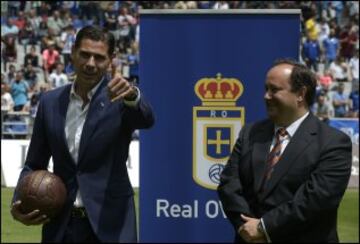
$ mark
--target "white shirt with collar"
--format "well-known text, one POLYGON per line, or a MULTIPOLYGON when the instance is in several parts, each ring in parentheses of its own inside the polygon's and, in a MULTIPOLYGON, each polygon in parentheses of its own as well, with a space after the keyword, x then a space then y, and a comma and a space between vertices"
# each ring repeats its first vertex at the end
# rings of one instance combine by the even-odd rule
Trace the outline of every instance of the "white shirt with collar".
MULTIPOLYGON (((105 79, 103 78, 93 89, 88 92, 87 96, 89 101, 84 108, 82 108, 83 102, 82 98, 75 92, 75 82, 72 84, 70 94, 69 102, 66 116, 65 129, 65 134, 68 147, 70 153, 73 159, 76 164, 78 163, 78 157, 80 145, 80 141, 83 129, 85 123, 91 100, 98 89, 101 83, 105 79)), ((135 107, 138 105, 140 98, 140 90, 136 87, 138 93, 137 98, 133 101, 128 101, 124 99, 124 105, 131 107, 135 107)), ((80 190, 78 190, 76 195, 76 199, 74 203, 74 207, 83 207, 83 202, 81 196, 80 190)))
MULTIPOLYGON (((299 127, 309 114, 309 112, 307 112, 301 117, 295 121, 287 127, 286 126, 286 130, 288 134, 281 142, 282 144, 281 150, 281 154, 279 155, 282 155, 285 149, 289 143, 291 139, 292 138, 299 127)), ((271 240, 266 230, 266 227, 264 223, 262 217, 260 220, 267 242, 271 243, 271 240)), ((271 151, 274 146, 276 142, 276 132, 282 127, 275 125, 275 131, 273 139, 271 144, 270 151, 271 151)))

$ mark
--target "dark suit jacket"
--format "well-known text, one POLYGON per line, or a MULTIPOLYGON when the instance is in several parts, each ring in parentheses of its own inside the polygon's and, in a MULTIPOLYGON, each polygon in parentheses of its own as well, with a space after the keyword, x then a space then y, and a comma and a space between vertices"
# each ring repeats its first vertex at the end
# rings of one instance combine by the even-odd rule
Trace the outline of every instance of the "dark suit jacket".
MULTIPOLYGON (((272 242, 339 242, 336 228, 337 222, 337 210, 348 183, 351 171, 352 145, 348 136, 341 132, 327 125, 311 114, 302 123, 290 141, 275 167, 271 178, 266 184, 264 190, 260 192, 261 184, 265 170, 266 158, 269 152, 274 132, 274 124, 268 120, 245 126, 241 131, 230 158, 221 176, 221 182, 218 188, 218 193, 227 216, 236 230, 243 224, 240 213, 250 216, 263 219, 268 234, 272 242)), ((240 236, 236 234, 236 241, 243 242, 240 236)))
MULTIPOLYGON (((69 152, 65 135, 65 123, 71 85, 67 85, 45 93, 41 98, 36 117, 32 136, 24 168, 20 176, 19 181, 30 171, 34 170, 47 169, 49 160, 52 155, 54 166, 54 173, 62 178, 65 184, 68 192, 66 205, 60 215, 43 226, 43 242, 61 241, 70 215, 70 211, 76 196, 76 192, 79 187, 82 199, 92 226, 99 239, 104 242, 133 242, 137 240, 135 211, 133 196, 133 190, 129 180, 126 164, 131 136, 134 129, 151 127, 154 122, 152 110, 142 97, 137 108, 131 108, 124 105, 122 101, 110 102, 106 89, 108 81, 104 80, 92 98, 81 138, 78 163, 74 162, 69 152)), ((16 190, 13 198, 16 199, 16 190)))

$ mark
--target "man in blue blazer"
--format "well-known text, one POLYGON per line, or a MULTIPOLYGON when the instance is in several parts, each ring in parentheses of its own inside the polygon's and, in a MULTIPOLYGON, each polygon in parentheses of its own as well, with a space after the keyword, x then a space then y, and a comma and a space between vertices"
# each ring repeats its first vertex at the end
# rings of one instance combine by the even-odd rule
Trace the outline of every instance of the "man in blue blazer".
POLYGON ((347 186, 351 171, 351 155, 352 145, 349 137, 340 131, 330 127, 309 112, 309 108, 314 100, 316 84, 316 76, 303 65, 291 60, 279 60, 267 73, 264 97, 269 119, 243 126, 228 162, 222 173, 218 193, 227 216, 234 227, 236 235, 235 242, 315 242, 319 243, 328 242, 338 242, 337 228, 337 210, 347 186))
POLYGON ((34 170, 47 169, 50 157, 54 160, 54 173, 62 179, 66 186, 68 194, 65 206, 59 215, 51 219, 35 210, 28 214, 24 214, 20 212, 21 203, 17 198, 17 191, 15 190, 11 212, 15 219, 27 225, 43 224, 42 237, 43 242, 137 242, 136 220, 132 186, 129 180, 126 164, 132 134, 135 129, 148 128, 154 124, 154 118, 151 108, 144 100, 138 88, 133 86, 129 82, 113 72, 112 79, 107 78, 107 73, 111 65, 115 44, 114 37, 100 28, 92 26, 86 26, 78 32, 71 56, 76 75, 74 83, 59 88, 48 92, 41 97, 36 117, 32 136, 24 168, 20 174, 19 181, 27 174, 34 170))

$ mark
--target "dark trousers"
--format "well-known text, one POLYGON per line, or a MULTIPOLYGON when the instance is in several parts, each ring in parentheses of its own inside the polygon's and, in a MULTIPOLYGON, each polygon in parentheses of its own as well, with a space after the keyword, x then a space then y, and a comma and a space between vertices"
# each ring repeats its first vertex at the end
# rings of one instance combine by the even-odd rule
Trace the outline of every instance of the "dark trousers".
POLYGON ((96 236, 87 217, 71 217, 67 226, 64 237, 62 242, 65 243, 87 243, 89 242, 94 243, 98 243, 100 242, 96 236))

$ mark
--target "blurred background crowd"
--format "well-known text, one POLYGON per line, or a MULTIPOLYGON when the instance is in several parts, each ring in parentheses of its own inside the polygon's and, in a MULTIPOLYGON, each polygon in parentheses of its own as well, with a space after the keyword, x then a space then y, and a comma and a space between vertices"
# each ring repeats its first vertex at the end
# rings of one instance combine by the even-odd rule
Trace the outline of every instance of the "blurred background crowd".
POLYGON ((138 75, 139 59, 139 9, 301 9, 301 38, 300 45, 301 61, 314 71, 318 77, 318 83, 316 101, 312 109, 315 114, 325 120, 335 117, 359 118, 359 1, 353 1, 1 1, 1 99, 2 121, 11 118, 5 116, 12 111, 28 114, 32 122, 36 113, 37 105, 42 92, 64 85, 73 79, 70 61, 71 48, 74 43, 77 31, 85 25, 102 25, 116 37, 116 54, 112 62, 124 76, 131 81, 137 83, 141 82, 138 75))

